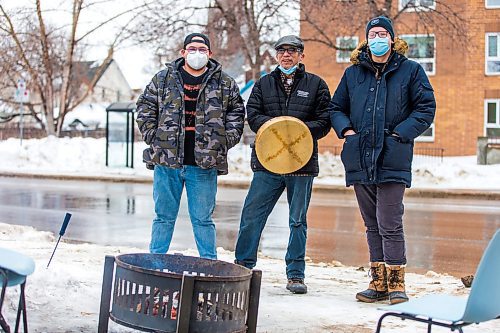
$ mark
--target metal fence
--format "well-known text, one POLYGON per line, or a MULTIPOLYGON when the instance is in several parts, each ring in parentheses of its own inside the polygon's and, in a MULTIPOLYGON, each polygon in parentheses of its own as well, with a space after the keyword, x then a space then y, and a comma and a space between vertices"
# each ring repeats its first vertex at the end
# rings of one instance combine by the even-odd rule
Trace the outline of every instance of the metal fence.
POLYGON ((444 148, 419 147, 415 147, 417 148, 414 148, 414 154, 420 156, 420 158, 424 158, 430 160, 435 160, 441 162, 443 162, 444 152, 444 148))
MULTIPOLYGON (((97 129, 95 130, 69 130, 61 132, 61 137, 84 137, 101 138, 106 136, 106 132, 105 129, 97 129)), ((23 139, 38 139, 46 137, 48 135, 44 129, 36 128, 23 128, 23 139)), ((9 127, 7 128, 0 128, 0 140, 5 140, 9 138, 20 138, 20 131, 18 127, 9 127)))
MULTIPOLYGON (((419 147, 414 147, 414 155, 418 156, 420 159, 424 159, 429 161, 442 162, 444 155, 444 148, 419 147)), ((340 156, 342 148, 341 146, 334 146, 324 145, 320 147, 320 153, 329 152, 335 156, 340 156)), ((500 139, 499 142, 500 144, 500 139)))

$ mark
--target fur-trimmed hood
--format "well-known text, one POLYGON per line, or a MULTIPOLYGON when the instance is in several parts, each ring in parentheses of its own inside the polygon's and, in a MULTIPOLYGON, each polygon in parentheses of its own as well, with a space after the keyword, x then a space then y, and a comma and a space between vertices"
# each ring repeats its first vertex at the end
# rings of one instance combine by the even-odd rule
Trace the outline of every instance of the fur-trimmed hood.
MULTIPOLYGON (((367 44, 368 46, 368 44, 366 40, 360 43, 355 50, 352 51, 350 59, 351 63, 355 65, 359 64, 361 61, 360 56, 364 53, 368 54, 367 44)), ((398 37, 396 37, 394 43, 393 48, 392 48, 395 52, 404 56, 407 52, 409 48, 407 42, 404 40, 398 37)))

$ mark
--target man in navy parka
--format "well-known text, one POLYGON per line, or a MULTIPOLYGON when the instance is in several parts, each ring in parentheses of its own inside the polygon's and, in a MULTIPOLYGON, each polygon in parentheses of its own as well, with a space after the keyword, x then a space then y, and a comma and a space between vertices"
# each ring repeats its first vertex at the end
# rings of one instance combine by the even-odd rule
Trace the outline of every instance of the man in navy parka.
POLYGON ((356 297, 359 301, 372 302, 389 299, 392 304, 407 301, 404 278, 406 262, 404 233, 402 220, 404 208, 403 199, 405 188, 411 186, 411 169, 413 153, 414 139, 423 133, 433 122, 436 106, 433 89, 423 68, 417 62, 407 59, 404 55, 409 48, 405 41, 395 37, 392 22, 387 17, 376 17, 369 21, 366 28, 366 39, 351 55, 352 65, 347 68, 331 101, 329 109, 333 129, 340 139, 345 139, 341 156, 345 169, 347 186, 353 185, 361 214, 365 224, 370 257, 371 280, 368 289, 358 293, 356 297))

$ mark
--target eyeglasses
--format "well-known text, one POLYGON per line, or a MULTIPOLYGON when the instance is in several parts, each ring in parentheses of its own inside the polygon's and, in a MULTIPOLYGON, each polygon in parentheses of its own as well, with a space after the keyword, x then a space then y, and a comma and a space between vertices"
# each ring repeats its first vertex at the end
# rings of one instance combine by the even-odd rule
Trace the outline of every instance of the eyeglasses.
POLYGON ((279 48, 275 51, 277 51, 277 54, 283 55, 286 52, 288 52, 289 55, 293 55, 298 52, 299 52, 303 51, 299 48, 292 47, 290 48, 279 48))
POLYGON ((202 54, 206 54, 209 50, 208 48, 204 47, 197 48, 195 47, 190 47, 186 49, 187 52, 192 54, 196 52, 197 51, 202 54))
POLYGON ((375 38, 377 35, 381 38, 386 38, 389 34, 389 32, 387 31, 370 31, 368 34, 368 38, 371 39, 375 38))

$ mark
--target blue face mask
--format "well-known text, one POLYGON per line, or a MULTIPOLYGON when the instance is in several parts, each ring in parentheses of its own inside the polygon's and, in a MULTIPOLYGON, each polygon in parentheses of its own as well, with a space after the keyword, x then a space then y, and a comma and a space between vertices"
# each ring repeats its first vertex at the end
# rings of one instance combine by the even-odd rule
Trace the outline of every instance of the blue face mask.
POLYGON ((297 69, 297 65, 292 66, 291 68, 287 69, 283 68, 281 65, 277 67, 281 70, 281 73, 282 71, 285 75, 289 75, 291 74, 297 69))
POLYGON ((372 54, 379 57, 385 55, 389 50, 389 42, 388 38, 381 38, 377 36, 376 37, 372 39, 368 39, 368 42, 370 50, 372 54))

